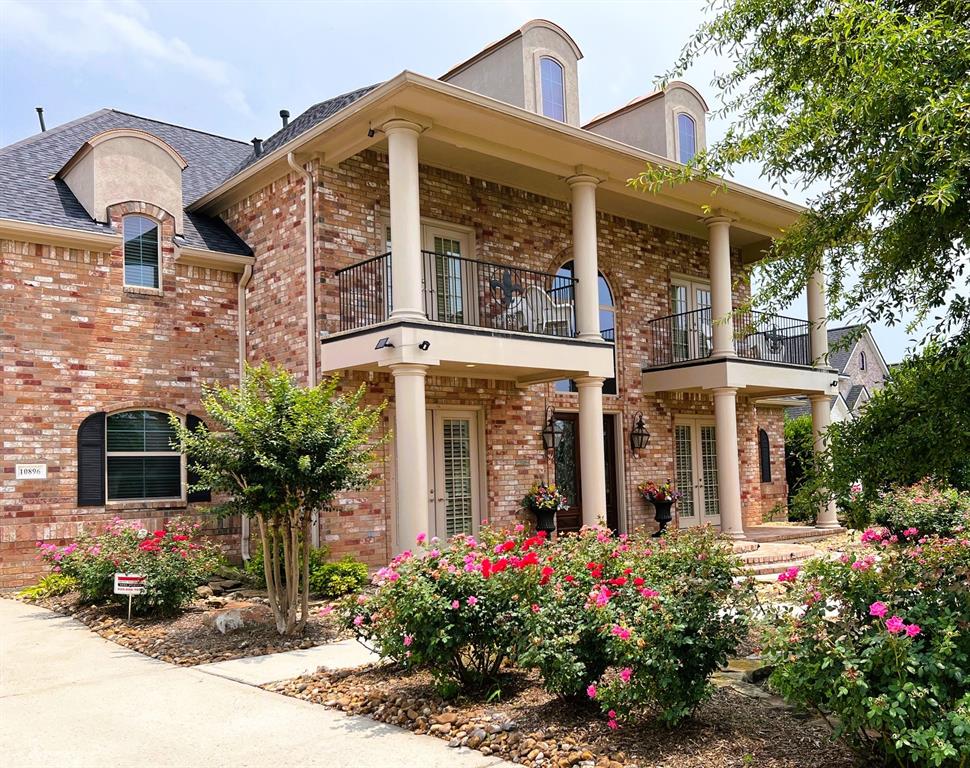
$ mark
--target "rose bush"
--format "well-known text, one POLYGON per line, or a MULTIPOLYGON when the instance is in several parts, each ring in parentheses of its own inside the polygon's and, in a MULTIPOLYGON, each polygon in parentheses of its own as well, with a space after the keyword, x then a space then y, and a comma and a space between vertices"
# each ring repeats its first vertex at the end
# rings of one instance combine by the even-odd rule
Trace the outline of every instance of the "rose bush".
POLYGON ((710 675, 726 661, 746 633, 750 585, 737 579, 742 568, 729 543, 710 528, 675 531, 658 540, 642 534, 618 537, 603 529, 584 529, 579 535, 565 537, 556 543, 550 565, 553 571, 539 593, 538 609, 530 615, 530 636, 519 662, 539 669, 549 690, 567 696, 581 693, 596 701, 614 727, 621 716, 648 709, 672 725, 690 714, 710 694, 710 675))
POLYGON ((936 482, 931 479, 925 479, 911 486, 898 486, 881 495, 872 506, 872 516, 876 523, 887 528, 898 536, 907 531, 915 530, 922 535, 958 536, 970 530, 970 494, 936 482))
POLYGON ((870 530, 863 537, 872 547, 866 552, 836 560, 816 560, 784 581, 802 607, 775 618, 765 637, 764 658, 775 667, 769 682, 791 702, 835 718, 834 730, 866 754, 881 752, 892 764, 918 766, 965 766, 970 750, 970 540, 870 530))
POLYGON ((473 693, 495 689, 503 662, 515 655, 525 621, 535 603, 548 546, 543 535, 527 535, 521 525, 514 532, 506 533, 483 526, 478 536, 458 535, 446 542, 426 541, 422 534, 413 551, 406 551, 377 573, 373 581, 378 588, 372 596, 362 595, 348 605, 347 621, 360 639, 374 646, 381 656, 392 659, 409 668, 427 668, 445 692, 457 689, 473 693))
POLYGON ((174 519, 158 530, 149 531, 115 517, 101 534, 81 533, 74 542, 63 547, 41 542, 37 544, 41 557, 50 564, 54 573, 61 573, 75 580, 82 599, 88 602, 114 600, 127 603, 127 597, 113 595, 113 576, 117 571, 146 574, 146 593, 133 600, 133 610, 138 613, 173 613, 193 598, 195 588, 220 562, 220 550, 199 534, 201 524, 174 519))

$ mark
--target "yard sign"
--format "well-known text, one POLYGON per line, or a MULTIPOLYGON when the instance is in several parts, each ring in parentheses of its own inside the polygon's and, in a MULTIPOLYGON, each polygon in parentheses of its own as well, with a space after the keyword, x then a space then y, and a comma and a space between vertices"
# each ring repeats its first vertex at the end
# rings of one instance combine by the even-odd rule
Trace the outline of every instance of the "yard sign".
POLYGON ((136 595, 144 594, 147 590, 145 586, 146 576, 142 574, 126 573, 114 573, 114 594, 123 595, 127 595, 129 599, 128 604, 128 620, 131 621, 132 597, 136 595))

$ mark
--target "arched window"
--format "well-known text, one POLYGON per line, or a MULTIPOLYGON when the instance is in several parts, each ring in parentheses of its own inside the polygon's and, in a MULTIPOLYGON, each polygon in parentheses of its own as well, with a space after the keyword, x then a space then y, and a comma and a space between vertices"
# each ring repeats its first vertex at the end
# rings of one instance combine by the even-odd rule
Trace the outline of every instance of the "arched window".
POLYGON ((859 366, 860 370, 864 371, 867 367, 867 363, 866 356, 864 351, 860 351, 859 356, 859 366))
POLYGON ((760 427, 758 431, 760 469, 761 483, 767 483, 772 482, 771 467, 770 442, 767 432, 760 427))
MULTIPOLYGON (((599 272, 598 278, 599 322, 601 335, 605 340, 615 343, 615 308, 611 290, 603 274, 599 272)), ((570 283, 574 276, 574 268, 573 261, 568 261, 557 272, 557 280, 552 287, 561 289, 570 283)), ((570 380, 561 380, 556 382, 556 391, 565 392, 573 392, 577 391, 574 383, 570 380)), ((617 394, 616 379, 611 377, 605 381, 603 387, 604 394, 617 394)))
POLYGON ((159 276, 160 248, 158 223, 151 219, 138 215, 129 215, 123 219, 124 243, 124 285, 154 288, 159 288, 159 276))
POLYGON ((681 112, 677 117, 678 140, 679 150, 679 158, 680 162, 686 164, 696 155, 696 127, 694 119, 688 114, 681 112))
POLYGON ((540 76, 540 87, 541 113, 545 116, 565 123, 565 105, 564 72, 562 65, 552 57, 541 57, 539 62, 540 76))

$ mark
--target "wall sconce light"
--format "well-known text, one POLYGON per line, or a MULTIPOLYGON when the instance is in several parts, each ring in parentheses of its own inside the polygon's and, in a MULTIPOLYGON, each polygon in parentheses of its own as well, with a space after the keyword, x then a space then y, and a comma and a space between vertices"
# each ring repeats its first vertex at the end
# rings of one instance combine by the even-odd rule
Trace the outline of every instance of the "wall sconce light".
POLYGON ((635 451, 641 450, 647 447, 650 439, 650 435, 644 423, 642 411, 638 411, 634 417, 634 424, 630 434, 630 440, 631 448, 635 451))
POLYGON ((563 427, 555 418, 553 410, 551 406, 546 409, 547 419, 541 433, 544 449, 548 451, 558 448, 561 442, 563 435, 563 427))
POLYGON ((394 348, 394 344, 391 342, 389 337, 382 337, 377 343, 374 350, 379 350, 387 348, 394 348))

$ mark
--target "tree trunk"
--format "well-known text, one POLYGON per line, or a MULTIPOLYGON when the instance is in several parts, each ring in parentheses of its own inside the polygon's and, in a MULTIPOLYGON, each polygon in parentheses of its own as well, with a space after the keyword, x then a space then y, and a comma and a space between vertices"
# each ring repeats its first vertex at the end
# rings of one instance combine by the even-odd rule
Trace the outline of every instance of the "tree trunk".
POLYGON ((268 524, 263 514, 257 514, 257 520, 259 525, 261 545, 263 549, 263 566, 268 598, 271 607, 278 632, 284 635, 286 627, 285 618, 281 607, 279 583, 279 565, 277 557, 276 536, 276 527, 268 524))

